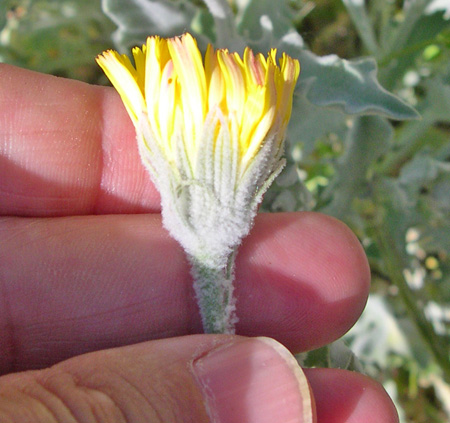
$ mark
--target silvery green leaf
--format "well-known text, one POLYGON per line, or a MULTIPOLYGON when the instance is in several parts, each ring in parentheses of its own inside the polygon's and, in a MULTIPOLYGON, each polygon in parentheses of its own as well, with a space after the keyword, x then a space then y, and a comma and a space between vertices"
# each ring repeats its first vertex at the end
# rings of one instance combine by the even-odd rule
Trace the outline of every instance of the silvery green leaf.
POLYGON ((383 208, 384 229, 388 232, 394 244, 391 248, 396 248, 398 253, 407 261, 405 249, 405 236, 407 229, 420 223, 423 219, 417 208, 417 198, 412 196, 408 190, 403 185, 399 183, 398 179, 390 178, 379 178, 376 184, 376 195, 379 206, 383 208))
POLYGON ((309 101, 304 94, 298 91, 294 97, 292 113, 288 128, 288 137, 292 145, 300 145, 302 150, 302 156, 308 156, 313 150, 316 141, 324 138, 331 133, 335 133, 343 139, 348 129, 346 122, 346 115, 341 111, 336 109, 321 107, 317 106, 309 101))
POLYGON ((346 139, 345 153, 341 158, 338 164, 335 176, 324 194, 324 198, 331 198, 330 203, 325 207, 321 211, 342 219, 344 218, 351 206, 352 200, 357 196, 364 184, 367 178, 367 172, 369 168, 387 149, 393 134, 393 130, 388 121, 378 116, 363 116, 355 119, 346 139))
POLYGON ((215 25, 216 37, 215 44, 216 48, 227 48, 231 51, 237 51, 241 55, 246 45, 245 40, 238 34, 233 13, 227 0, 203 0, 214 20, 215 25))
POLYGON ((428 184, 436 180, 440 174, 445 174, 450 175, 450 164, 439 160, 437 160, 428 154, 424 153, 418 153, 414 158, 403 167, 400 173, 399 180, 401 184, 413 187, 418 191, 426 184, 428 184))
MULTIPOLYGON (((449 163, 444 163, 447 168, 446 175, 439 178, 433 186, 430 195, 436 202, 439 206, 441 210, 447 214, 450 214, 450 180, 449 163)), ((450 236, 448 240, 450 247, 450 236)), ((450 248, 447 250, 450 251, 450 248)))
POLYGON ((186 0, 130 0, 126 1, 116 0, 102 0, 102 7, 104 12, 118 27, 113 36, 115 42, 118 48, 127 52, 130 47, 140 44, 150 35, 156 34, 161 36, 168 37, 182 34, 191 28, 191 23, 197 11, 196 7, 186 0))
POLYGON ((263 211, 278 212, 285 212, 307 210, 312 210, 315 204, 314 198, 311 193, 304 184, 300 176, 299 170, 292 157, 292 153, 287 142, 286 156, 287 164, 283 171, 274 181, 270 188, 265 194, 261 208, 263 211))
POLYGON ((373 293, 369 298, 368 302, 364 311, 357 323, 344 337, 351 349, 364 363, 376 365, 385 368, 388 363, 389 355, 393 353, 405 356, 411 356, 411 351, 409 342, 402 329, 398 324, 396 318, 386 303, 383 297, 373 293))
POLYGON ((419 117, 415 109, 383 88, 377 80, 377 65, 373 58, 365 58, 353 60, 344 60, 335 55, 319 57, 307 50, 300 50, 298 55, 301 65, 301 73, 300 78, 301 88, 306 94, 309 101, 319 106, 336 107, 348 114, 366 115, 370 114, 383 116, 392 119, 402 120, 407 119, 415 119, 419 117))
POLYGON ((434 78, 426 81, 427 92, 426 105, 427 107, 425 113, 436 121, 450 122, 450 83, 440 78, 434 78))
POLYGON ((246 39, 253 41, 260 40, 263 36, 264 30, 271 29, 271 45, 267 46, 259 46, 265 50, 274 46, 274 41, 282 38, 289 30, 293 28, 293 22, 295 18, 294 11, 290 4, 290 0, 250 0, 245 10, 239 23, 239 29, 246 39), (261 26, 261 19, 263 24, 261 26))
POLYGON ((361 373, 364 373, 363 365, 355 354, 347 345, 342 339, 340 339, 329 345, 329 367, 334 368, 338 368, 348 370, 357 371, 361 373))
POLYGON ((450 165, 447 161, 437 159, 427 152, 420 152, 409 162, 403 166, 398 179, 400 184, 408 193, 409 198, 416 202, 416 206, 420 211, 421 221, 417 223, 421 236, 418 242, 424 250, 433 253, 439 253, 442 262, 450 249, 450 228, 448 224, 450 220, 450 165))
POLYGON ((367 49, 369 50, 372 55, 376 55, 378 48, 376 37, 374 32, 372 23, 370 20, 366 9, 364 0, 343 0, 343 2, 348 11, 353 23, 357 29, 358 33, 367 49))
POLYGON ((270 208, 270 212, 290 212, 297 211, 298 209, 297 195, 293 192, 287 189, 285 189, 278 193, 271 203, 270 208))

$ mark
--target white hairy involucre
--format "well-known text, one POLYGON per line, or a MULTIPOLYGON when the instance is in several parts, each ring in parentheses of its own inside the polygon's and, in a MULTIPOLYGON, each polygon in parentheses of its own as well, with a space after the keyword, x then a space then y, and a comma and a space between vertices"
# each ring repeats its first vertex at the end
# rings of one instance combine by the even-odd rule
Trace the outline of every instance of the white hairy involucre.
POLYGON ((140 156, 161 196, 162 214, 164 226, 186 251, 191 266, 195 290, 200 307, 203 311, 203 325, 214 323, 213 331, 232 333, 237 319, 235 315, 235 301, 233 297, 234 259, 235 253, 243 238, 249 233, 263 195, 284 166, 283 145, 279 138, 278 125, 274 125, 254 157, 245 167, 242 163, 237 125, 229 124, 218 107, 208 113, 202 133, 198 140, 196 154, 192 155, 192 147, 185 144, 193 141, 184 139, 181 130, 173 135, 172 157, 167 157, 167 149, 161 148, 144 113, 140 119, 137 134, 140 156), (208 315, 208 301, 213 301, 213 296, 219 299, 211 313, 218 315, 208 315))

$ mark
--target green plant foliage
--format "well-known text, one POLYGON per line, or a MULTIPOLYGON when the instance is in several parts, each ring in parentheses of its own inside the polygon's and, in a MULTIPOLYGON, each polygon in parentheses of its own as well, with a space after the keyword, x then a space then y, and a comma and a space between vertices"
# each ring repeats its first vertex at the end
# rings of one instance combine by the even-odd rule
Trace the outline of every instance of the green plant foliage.
POLYGON ((399 409, 403 421, 439 423, 450 418, 450 250, 450 6, 445 1, 335 0, 106 0, 99 1, 51 0, 7 0, 0 3, 0 56, 3 61, 34 69, 94 81, 98 74, 93 59, 103 49, 113 47, 127 53, 131 46, 143 43, 148 35, 174 36, 189 31, 196 36, 202 49, 208 44, 241 52, 246 45, 265 54, 273 46, 300 60, 302 70, 295 95, 291 122, 288 129, 286 168, 264 197, 263 210, 271 211, 317 210, 343 219, 356 233, 364 246, 372 268, 373 292, 361 320, 345 339, 351 350, 342 341, 298 357, 304 364, 340 367, 365 371, 385 384, 399 409))
POLYGON ((180 34, 190 28, 197 10, 190 2, 182 0, 176 1, 154 0, 147 1, 135 0, 124 1, 120 0, 102 0, 103 10, 117 26, 113 36, 116 46, 123 52, 129 51, 129 48, 136 45, 141 45, 149 35, 156 34, 165 37, 172 36, 176 34, 180 34))
POLYGON ((5 0, 0 3, 0 28, 0 60, 6 62, 41 71, 79 79, 93 81, 99 73, 92 67, 92 59, 101 49, 106 48, 110 45, 109 31, 114 27, 101 11, 100 6, 100 1, 84 0, 5 0))
POLYGON ((359 114, 363 115, 372 114, 384 116, 393 119, 409 119, 418 118, 418 114, 409 106, 398 98, 387 91, 380 85, 376 78, 377 68, 374 59, 363 59, 348 61, 333 55, 318 57, 307 51, 302 51, 298 56, 302 63, 303 79, 307 98, 314 104, 327 107, 341 107, 346 114, 359 114))
POLYGON ((322 199, 328 203, 321 208, 321 211, 344 220, 352 207, 352 200, 357 197, 365 194, 360 192, 367 189, 366 181, 370 166, 375 161, 388 150, 390 142, 393 136, 393 131, 392 127, 388 121, 378 116, 362 116, 353 120, 352 127, 348 132, 343 155, 339 159, 336 164, 336 172, 332 180, 322 195, 322 199))

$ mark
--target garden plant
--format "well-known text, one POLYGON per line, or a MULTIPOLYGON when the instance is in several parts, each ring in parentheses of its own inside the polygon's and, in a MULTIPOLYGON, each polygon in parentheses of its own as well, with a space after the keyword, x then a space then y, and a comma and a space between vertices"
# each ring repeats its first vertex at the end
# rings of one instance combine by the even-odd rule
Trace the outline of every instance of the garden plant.
POLYGON ((264 195, 259 211, 268 212, 309 210, 322 212, 342 220, 356 233, 366 252, 372 271, 372 287, 367 306, 360 320, 344 338, 325 347, 296 356, 301 365, 339 367, 363 372, 382 382, 396 404, 402 422, 444 422, 450 420, 450 6, 447 1, 431 0, 341 0, 124 0, 5 0, 0 3, 0 61, 18 66, 93 83, 107 84, 107 80, 95 62, 95 57, 108 48, 130 55, 132 47, 144 45, 148 36, 173 37, 189 32, 196 39, 200 50, 205 53, 208 45, 243 54, 246 47, 265 56, 272 48, 300 62, 301 71, 293 96, 292 117, 286 132, 286 166, 264 195))

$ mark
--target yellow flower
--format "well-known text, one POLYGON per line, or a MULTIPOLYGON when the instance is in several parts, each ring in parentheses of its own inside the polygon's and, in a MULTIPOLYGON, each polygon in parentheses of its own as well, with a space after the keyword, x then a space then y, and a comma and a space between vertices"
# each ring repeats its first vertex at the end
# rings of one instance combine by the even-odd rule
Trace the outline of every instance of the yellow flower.
POLYGON ((150 36, 144 46, 132 49, 135 65, 125 56, 110 50, 97 57, 97 61, 119 93, 136 129, 139 150, 142 159, 161 195, 163 224, 186 251, 194 280, 194 286, 206 332, 233 333, 236 320, 233 292, 233 273, 235 252, 241 241, 249 232, 264 192, 285 165, 282 156, 286 128, 291 113, 293 93, 300 69, 298 61, 283 54, 277 64, 276 50, 272 49, 266 57, 245 48, 243 57, 224 49, 216 51, 209 45, 204 60, 192 35, 186 34, 180 37, 168 39, 150 36))
POLYGON ((119 93, 135 126, 139 126, 140 119, 146 116, 150 128, 167 160, 175 162, 176 136, 182 137, 190 167, 194 168, 207 118, 216 117, 214 132, 217 137, 221 127, 226 126, 228 131, 238 136, 238 159, 239 175, 242 175, 270 132, 276 130, 278 147, 281 148, 287 123, 290 117, 293 92, 299 73, 299 62, 283 54, 277 66, 276 50, 272 49, 267 57, 255 54, 247 47, 242 57, 223 49, 215 51, 209 44, 204 61, 195 40, 189 33, 179 37, 166 40, 156 36, 148 38, 142 48, 135 47, 132 51, 135 63, 134 67, 126 55, 119 55, 116 51, 109 50, 98 56, 97 61, 119 93))

